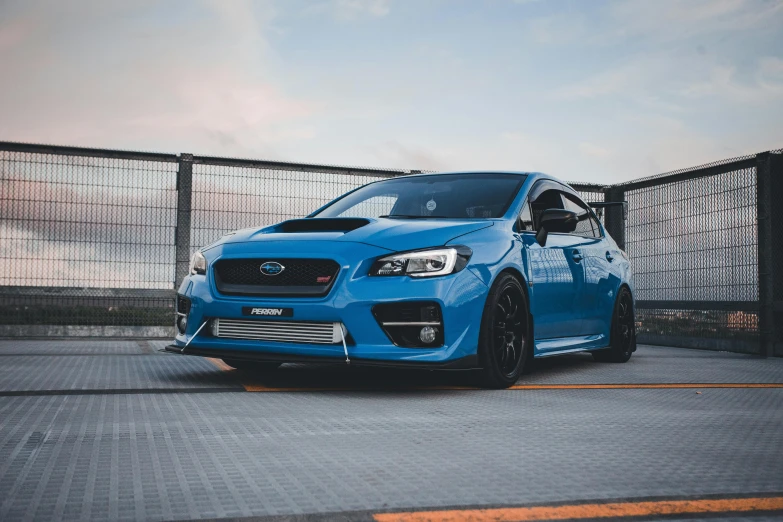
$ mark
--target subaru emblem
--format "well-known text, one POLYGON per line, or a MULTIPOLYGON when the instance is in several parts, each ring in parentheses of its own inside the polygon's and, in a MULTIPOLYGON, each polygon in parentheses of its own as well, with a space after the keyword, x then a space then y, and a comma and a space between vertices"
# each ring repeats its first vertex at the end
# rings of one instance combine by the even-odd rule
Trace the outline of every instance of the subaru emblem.
POLYGON ((279 263, 275 262, 265 262, 260 266, 260 270, 263 275, 272 276, 278 275, 286 268, 279 263))

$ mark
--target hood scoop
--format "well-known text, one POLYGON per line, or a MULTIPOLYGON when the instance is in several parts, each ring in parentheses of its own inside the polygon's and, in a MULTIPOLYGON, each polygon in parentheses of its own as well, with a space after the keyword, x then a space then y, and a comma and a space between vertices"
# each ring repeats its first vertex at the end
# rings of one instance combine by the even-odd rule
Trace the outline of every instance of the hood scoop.
POLYGON ((357 218, 307 218, 286 221, 274 226, 274 232, 291 233, 322 232, 349 232, 362 227, 370 223, 369 219, 357 218))

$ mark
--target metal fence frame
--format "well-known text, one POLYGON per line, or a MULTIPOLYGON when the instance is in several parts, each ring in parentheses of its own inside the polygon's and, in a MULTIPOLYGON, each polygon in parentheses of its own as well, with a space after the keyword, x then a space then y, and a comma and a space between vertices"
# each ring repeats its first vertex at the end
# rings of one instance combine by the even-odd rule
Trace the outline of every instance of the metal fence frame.
MULTIPOLYGON (((623 200, 630 191, 710 178, 748 169, 756 170, 756 196, 755 207, 756 229, 748 231, 757 234, 758 300, 637 300, 638 315, 643 316, 646 311, 659 310, 687 310, 708 313, 734 312, 754 314, 758 316, 758 340, 744 341, 734 339, 710 338, 691 338, 673 335, 640 335, 641 341, 690 347, 735 351, 770 356, 775 354, 773 324, 771 316, 774 305, 770 291, 774 274, 768 254, 775 233, 772 228, 777 226, 777 235, 783 235, 783 230, 768 218, 771 198, 770 184, 773 156, 780 156, 780 150, 721 161, 697 167, 672 172, 620 184, 607 188, 607 194, 613 194, 612 199, 623 200)), ((624 245, 626 237, 618 235, 618 243, 624 245)), ((778 169, 775 174, 779 178, 783 173, 778 169)))
MULTIPOLYGON (((641 314, 654 310, 720 312, 734 311, 758 315, 758 339, 752 341, 714 338, 690 338, 674 335, 640 334, 640 341, 645 342, 754 353, 764 356, 783 355, 783 332, 774 325, 783 323, 783 277, 774 275, 783 273, 783 206, 779 203, 783 194, 783 151, 777 150, 717 162, 609 186, 580 183, 571 183, 588 201, 623 202, 633 191, 720 176, 743 169, 754 169, 756 178, 756 222, 758 273, 758 301, 678 300, 637 300, 636 306, 641 314)), ((260 172, 300 172, 319 176, 348 177, 349 183, 363 179, 384 178, 423 172, 416 170, 375 169, 201 156, 190 154, 169 154, 0 142, 0 153, 21 153, 176 164, 176 209, 173 236, 174 257, 171 289, 161 289, 0 286, 0 304, 19 307, 34 306, 40 302, 85 303, 106 307, 130 301, 141 307, 173 301, 176 285, 187 273, 189 260, 195 245, 191 244, 193 222, 194 166, 200 167, 256 169, 260 172)), ((0 336, 98 335, 132 336, 168 336, 172 330, 169 326, 114 323, 107 324, 12 324, 0 325, 0 336)), ((623 249, 626 245, 626 224, 622 205, 605 208, 603 220, 608 231, 623 249)))

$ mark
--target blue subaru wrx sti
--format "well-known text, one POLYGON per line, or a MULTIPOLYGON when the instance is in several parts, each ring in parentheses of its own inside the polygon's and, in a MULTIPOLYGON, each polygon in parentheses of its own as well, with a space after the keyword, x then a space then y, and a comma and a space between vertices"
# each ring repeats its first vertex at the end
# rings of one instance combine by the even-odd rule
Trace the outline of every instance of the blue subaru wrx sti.
POLYGON ((629 262, 591 210, 568 185, 540 173, 452 173, 408 176, 370 183, 346 194, 305 217, 262 228, 237 231, 196 253, 177 295, 177 337, 169 351, 220 358, 234 368, 269 372, 286 362, 349 362, 356 364, 443 369, 479 369, 486 387, 510 387, 533 358, 590 350, 598 361, 626 362, 636 348, 632 275, 629 262))

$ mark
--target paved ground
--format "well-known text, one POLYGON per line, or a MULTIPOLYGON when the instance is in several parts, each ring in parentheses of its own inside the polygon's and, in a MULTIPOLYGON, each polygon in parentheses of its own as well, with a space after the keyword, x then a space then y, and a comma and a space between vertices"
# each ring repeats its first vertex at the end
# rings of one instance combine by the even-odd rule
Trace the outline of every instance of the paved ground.
MULTIPOLYGON (((345 367, 285 366, 273 378, 262 381, 209 360, 157 352, 164 342, 108 341, 0 341, 0 520, 182 519, 322 514, 324 520, 346 511, 345 519, 367 519, 380 512, 428 509, 553 505, 599 516, 588 506, 609 501, 639 500, 675 517, 709 516, 710 510, 682 511, 671 499, 697 499, 715 511, 733 511, 732 518, 773 519, 783 512, 770 513, 783 499, 783 360, 690 350, 642 346, 627 365, 595 364, 588 355, 545 360, 512 391, 462 390, 470 375, 392 371, 345 367), (768 506, 765 512, 725 509, 715 499, 735 505, 768 506)), ((443 520, 456 514, 429 514, 429 520, 443 520)), ((408 513, 394 520, 416 520, 408 513)), ((531 511, 512 511, 520 519, 531 511)))

